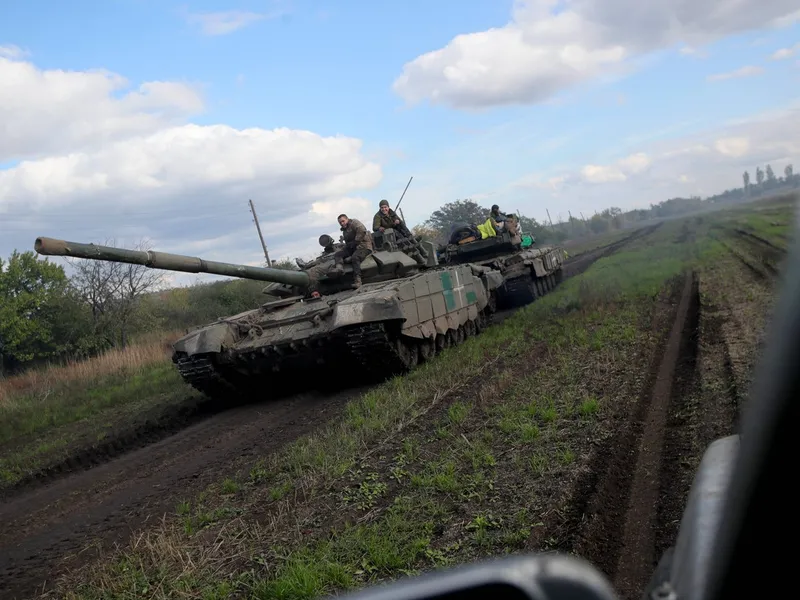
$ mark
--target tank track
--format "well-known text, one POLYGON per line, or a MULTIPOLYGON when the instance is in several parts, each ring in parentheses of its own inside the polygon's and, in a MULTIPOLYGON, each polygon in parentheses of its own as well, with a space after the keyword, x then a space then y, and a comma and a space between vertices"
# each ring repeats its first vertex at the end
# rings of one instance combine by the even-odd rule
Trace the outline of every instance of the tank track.
POLYGON ((396 347, 385 328, 383 323, 370 323, 355 327, 344 332, 345 343, 350 353, 360 368, 368 372, 402 372, 406 366, 396 347), (398 366, 392 369, 392 365, 398 366))
POLYGON ((195 356, 189 357, 175 355, 172 359, 185 382, 200 392, 212 398, 218 397, 224 394, 229 395, 237 391, 234 386, 223 378, 210 358, 203 356, 195 356))
POLYGON ((532 302, 536 300, 538 296, 532 293, 529 286, 532 280, 530 276, 522 276, 506 280, 505 285, 504 304, 511 306, 521 306, 532 302))

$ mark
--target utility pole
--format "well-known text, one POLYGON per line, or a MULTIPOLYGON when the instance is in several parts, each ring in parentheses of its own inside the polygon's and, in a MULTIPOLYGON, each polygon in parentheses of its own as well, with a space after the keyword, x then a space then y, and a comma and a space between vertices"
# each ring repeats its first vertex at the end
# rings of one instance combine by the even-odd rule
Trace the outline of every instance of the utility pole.
POLYGON ((270 259, 268 255, 267 247, 262 234, 256 213, 254 205, 252 200, 249 200, 249 204, 261 243, 263 249, 267 264, 267 266, 271 268, 271 263, 270 259))

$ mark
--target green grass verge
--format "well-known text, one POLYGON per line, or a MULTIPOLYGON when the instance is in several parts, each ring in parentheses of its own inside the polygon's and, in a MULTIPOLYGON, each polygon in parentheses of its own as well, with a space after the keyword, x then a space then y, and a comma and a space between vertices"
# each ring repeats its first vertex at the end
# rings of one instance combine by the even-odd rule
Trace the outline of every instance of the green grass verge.
POLYGON ((4 443, 0 456, 0 487, 11 485, 28 475, 67 458, 77 451, 83 451, 121 433, 128 433, 146 418, 185 401, 192 395, 170 362, 164 362, 140 366, 136 369, 102 376, 92 381, 75 380, 17 396, 0 411, 0 438, 4 443))

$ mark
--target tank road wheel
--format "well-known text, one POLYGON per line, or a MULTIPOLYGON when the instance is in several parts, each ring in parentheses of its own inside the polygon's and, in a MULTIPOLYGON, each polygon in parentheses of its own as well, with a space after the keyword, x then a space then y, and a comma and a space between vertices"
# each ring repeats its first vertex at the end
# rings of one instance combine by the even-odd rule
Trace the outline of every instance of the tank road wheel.
POLYGON ((465 338, 473 337, 476 333, 476 324, 474 320, 468 320, 464 325, 465 338))
POLYGON ((537 289, 535 284, 533 278, 527 278, 526 284, 528 296, 526 299, 526 303, 530 303, 536 301, 540 296, 537 289))
POLYGON ((536 281, 537 288, 540 295, 543 296, 547 293, 547 290, 545 286, 544 282, 541 278, 537 278, 536 281))
POLYGON ((396 345, 397 353, 405 367, 410 370, 417 366, 419 362, 419 349, 417 344, 412 341, 406 341, 401 338, 396 341, 396 345))
POLYGON ((436 347, 436 352, 440 353, 444 350, 450 346, 450 339, 446 332, 446 334, 437 334, 435 343, 436 347))
POLYGON ((466 338, 465 329, 463 325, 460 325, 455 332, 454 336, 457 344, 458 345, 462 344, 466 338))
POLYGON ((431 338, 422 340, 419 345, 419 356, 420 362, 426 362, 433 359, 436 353, 436 338, 431 338))

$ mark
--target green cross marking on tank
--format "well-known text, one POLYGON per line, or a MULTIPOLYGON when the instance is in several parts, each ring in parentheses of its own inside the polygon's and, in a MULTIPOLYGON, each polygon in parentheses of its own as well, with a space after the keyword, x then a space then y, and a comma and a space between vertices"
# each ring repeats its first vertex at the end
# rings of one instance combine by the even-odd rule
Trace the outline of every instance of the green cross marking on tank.
POLYGON ((443 288, 443 293, 445 300, 447 310, 456 310, 456 302, 453 291, 453 283, 451 275, 449 272, 443 272, 440 276, 443 288))
POLYGON ((449 272, 446 271, 441 273, 440 278, 444 290, 452 290, 454 288, 451 276, 449 272))
POLYGON ((478 300, 475 291, 468 291, 466 295, 467 300, 469 305, 470 304, 476 304, 478 300))

